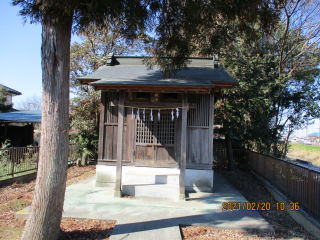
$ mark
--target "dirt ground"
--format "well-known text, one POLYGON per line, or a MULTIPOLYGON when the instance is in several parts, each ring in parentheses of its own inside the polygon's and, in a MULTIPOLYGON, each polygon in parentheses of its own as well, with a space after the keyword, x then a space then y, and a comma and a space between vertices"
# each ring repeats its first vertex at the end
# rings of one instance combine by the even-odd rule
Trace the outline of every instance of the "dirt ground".
MULTIPOLYGON (((9 186, 0 188, 0 239, 11 240, 20 239, 26 220, 21 218, 14 218, 14 213, 31 204, 35 185, 35 179, 29 183, 21 184, 23 183, 15 183, 9 186)), ((83 220, 67 219, 61 221, 61 228, 63 232, 62 240, 77 239, 109 239, 110 236, 116 222, 110 222, 94 220, 83 220)), ((86 178, 94 174, 95 174, 95 166, 78 167, 74 166, 68 169, 67 186, 86 178)))
MULTIPOLYGON (((272 207, 270 211, 259 211, 262 216, 270 223, 275 230, 275 233, 262 233, 250 231, 223 230, 207 227, 195 227, 191 226, 181 228, 183 239, 272 239, 317 239, 311 235, 300 225, 295 222, 286 211, 277 211, 274 206, 276 202, 272 196, 250 173, 239 170, 233 172, 229 172, 223 169, 215 169, 215 171, 220 173, 236 188, 244 195, 249 202, 270 202, 272 207)), ((26 220, 13 217, 16 212, 31 204, 35 184, 35 180, 27 184, 15 183, 6 187, 0 188, 0 239, 12 240, 20 238, 26 220)), ((83 220, 67 219, 62 221, 61 226, 63 233, 62 240, 76 239, 109 239, 116 222, 110 222, 95 220, 83 220)), ((74 167, 68 168, 68 176, 67 185, 74 183, 95 174, 95 166, 79 167, 74 167)))

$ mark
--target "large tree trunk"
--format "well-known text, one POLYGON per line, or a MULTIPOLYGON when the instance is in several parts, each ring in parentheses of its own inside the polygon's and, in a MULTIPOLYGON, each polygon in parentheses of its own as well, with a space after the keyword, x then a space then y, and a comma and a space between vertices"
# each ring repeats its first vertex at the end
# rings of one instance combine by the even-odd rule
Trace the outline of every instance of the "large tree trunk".
POLYGON ((21 239, 57 239, 59 235, 65 194, 67 171, 68 141, 69 81, 70 47, 70 43, 72 23, 72 15, 60 17, 58 20, 53 18, 50 14, 43 13, 42 20, 42 71, 43 87, 41 137, 39 164, 34 197, 30 213, 21 239))
POLYGON ((235 169, 235 167, 233 155, 233 151, 231 142, 229 133, 226 133, 225 136, 226 147, 226 151, 228 162, 228 170, 230 171, 234 171, 235 169))

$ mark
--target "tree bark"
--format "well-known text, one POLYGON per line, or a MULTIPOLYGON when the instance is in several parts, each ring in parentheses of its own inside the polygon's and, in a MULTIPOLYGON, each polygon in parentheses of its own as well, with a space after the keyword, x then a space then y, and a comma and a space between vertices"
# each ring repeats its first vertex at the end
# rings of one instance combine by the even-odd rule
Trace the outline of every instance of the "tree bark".
POLYGON ((230 137, 229 133, 227 133, 225 134, 226 150, 228 162, 228 170, 230 171, 234 171, 235 169, 234 161, 233 157, 233 153, 230 137))
POLYGON ((34 197, 30 213, 21 239, 56 239, 59 237, 66 185, 68 150, 68 143, 69 139, 68 132, 69 98, 69 76, 70 54, 70 44, 72 24, 72 14, 62 16, 58 18, 54 18, 50 13, 43 13, 42 18, 42 45, 41 49, 42 59, 42 81, 43 85, 42 110, 41 138, 39 163, 34 197))

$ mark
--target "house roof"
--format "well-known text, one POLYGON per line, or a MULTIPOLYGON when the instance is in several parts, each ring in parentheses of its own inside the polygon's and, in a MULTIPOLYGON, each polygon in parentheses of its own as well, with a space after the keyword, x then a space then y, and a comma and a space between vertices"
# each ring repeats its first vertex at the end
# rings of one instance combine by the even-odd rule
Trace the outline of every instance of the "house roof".
POLYGON ((13 95, 22 95, 22 93, 18 91, 8 87, 4 85, 0 84, 1 87, 2 85, 3 89, 4 89, 9 93, 13 95))
POLYGON ((190 58, 191 63, 187 70, 181 70, 171 77, 165 78, 163 77, 162 73, 157 66, 155 66, 149 70, 146 65, 142 65, 143 57, 115 57, 117 64, 112 66, 103 66, 93 73, 87 76, 78 78, 82 83, 88 83, 97 89, 110 88, 121 88, 119 89, 128 88, 141 88, 145 87, 154 88, 163 88, 167 87, 172 88, 198 88, 209 89, 217 87, 215 86, 230 87, 238 84, 238 81, 232 78, 224 68, 214 68, 212 58, 190 58))
POLYGON ((0 113, 0 122, 8 122, 27 123, 40 123, 41 121, 41 110, 34 110, 30 111, 18 111, 14 112, 0 113))

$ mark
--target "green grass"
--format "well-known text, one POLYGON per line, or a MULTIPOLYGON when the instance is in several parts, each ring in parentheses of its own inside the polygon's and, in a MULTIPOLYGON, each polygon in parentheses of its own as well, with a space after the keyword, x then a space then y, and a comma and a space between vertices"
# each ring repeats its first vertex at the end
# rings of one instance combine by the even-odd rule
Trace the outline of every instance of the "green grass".
POLYGON ((318 146, 307 145, 295 143, 291 143, 293 144, 290 144, 290 150, 297 151, 301 150, 303 151, 316 153, 320 153, 320 147, 318 146))
POLYGON ((295 143, 292 143, 290 147, 287 156, 288 157, 292 159, 299 159, 303 160, 308 161, 315 165, 320 166, 320 147, 318 146, 307 145, 295 143))

